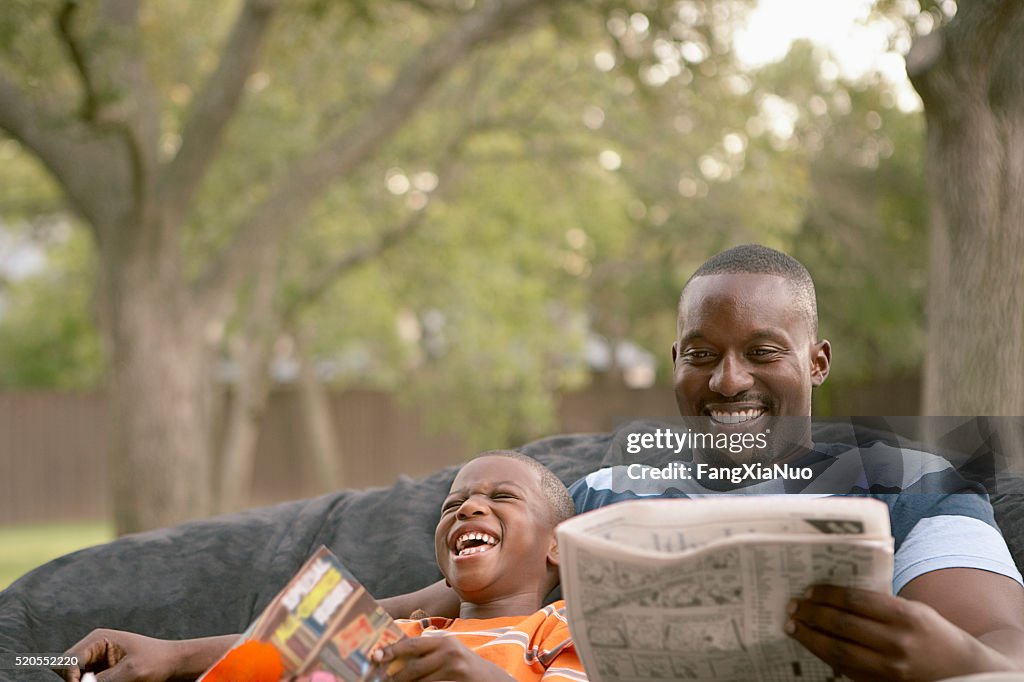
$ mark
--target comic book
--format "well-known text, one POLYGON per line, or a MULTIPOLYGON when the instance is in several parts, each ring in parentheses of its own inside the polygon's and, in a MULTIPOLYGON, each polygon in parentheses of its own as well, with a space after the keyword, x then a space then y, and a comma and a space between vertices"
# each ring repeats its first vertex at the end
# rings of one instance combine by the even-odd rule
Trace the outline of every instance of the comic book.
POLYGON ((371 663, 371 652, 405 637, 389 615, 348 571, 328 548, 321 546, 242 635, 229 652, 199 679, 205 682, 217 682, 242 679, 254 681, 377 682, 384 673, 371 663))

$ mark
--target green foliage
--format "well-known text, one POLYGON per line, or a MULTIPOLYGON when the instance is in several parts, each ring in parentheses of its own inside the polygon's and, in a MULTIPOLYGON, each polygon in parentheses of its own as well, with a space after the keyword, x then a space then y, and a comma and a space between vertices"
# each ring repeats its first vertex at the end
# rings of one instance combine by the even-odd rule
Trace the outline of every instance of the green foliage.
POLYGON ((11 231, 26 228, 32 220, 41 216, 50 216, 63 210, 63 199, 57 185, 38 162, 23 150, 22 146, 15 140, 0 138, 0 172, 3 180, 0 184, 0 216, 4 222, 6 230, 11 231))
POLYGON ((37 524, 0 527, 0 590, 4 589, 28 571, 48 561, 85 547, 110 541, 116 537, 111 523, 99 521, 80 521, 41 525, 37 524))
MULTIPOLYGON (((437 424, 462 430, 480 448, 511 445, 545 433, 552 425, 555 392, 590 380, 581 352, 588 333, 639 343, 659 359, 659 378, 668 378, 676 296, 687 275, 713 251, 752 240, 791 251, 806 262, 819 283, 822 332, 837 342, 836 373, 867 378, 912 371, 920 360, 924 248, 920 114, 901 114, 884 82, 845 83, 821 77, 822 54, 799 44, 784 61, 756 73, 745 73, 730 54, 730 31, 749 2, 589 2, 562 4, 551 27, 524 34, 467 59, 385 149, 326 193, 282 256, 282 280, 276 304, 310 332, 313 351, 336 385, 367 384, 390 389, 431 411, 437 424), (347 273, 318 299, 307 298, 308 285, 333 264, 419 212, 424 214, 415 232, 370 262, 347 273), (793 109, 792 135, 774 129, 772 105, 793 109)), ((360 119, 407 58, 462 13, 455 2, 287 2, 267 39, 263 58, 189 214, 184 240, 188 272, 196 276, 294 160, 360 119)), ((48 271, 5 290, 8 307, 0 322, 0 384, 80 386, 96 382, 103 369, 87 293, 94 265, 81 231, 52 250, 48 271)), ((162 153, 169 159, 193 97, 215 65, 238 3, 156 2, 142 5, 143 43, 162 104, 162 153)), ((80 94, 51 26, 58 4, 14 0, 0 17, 0 59, 15 64, 26 88, 49 83, 62 111, 72 110, 80 94)), ((54 184, 24 160, 0 166, 0 218, 11 224, 57 202, 54 184)), ((1 141, 0 158, 20 158, 11 141, 1 141)))
MULTIPOLYGON (((923 354, 924 296, 927 279, 927 217, 924 180, 923 120, 919 112, 900 112, 891 86, 874 76, 856 84, 838 80, 821 89, 785 92, 802 112, 796 131, 807 157, 811 188, 799 231, 792 242, 792 253, 808 266, 817 284, 821 335, 832 339, 836 350, 833 366, 834 377, 866 381, 916 373, 923 354)), ((797 72, 779 75, 792 84, 820 81, 820 57, 806 44, 797 44, 786 63, 797 72)))
POLYGON ((83 229, 69 230, 65 223, 57 229, 63 235, 47 251, 49 266, 39 273, 13 283, 2 292, 5 304, 0 321, 0 386, 26 387, 47 386, 62 388, 83 388, 95 386, 103 374, 104 362, 101 342, 90 313, 91 287, 94 276, 94 267, 91 245, 83 229))

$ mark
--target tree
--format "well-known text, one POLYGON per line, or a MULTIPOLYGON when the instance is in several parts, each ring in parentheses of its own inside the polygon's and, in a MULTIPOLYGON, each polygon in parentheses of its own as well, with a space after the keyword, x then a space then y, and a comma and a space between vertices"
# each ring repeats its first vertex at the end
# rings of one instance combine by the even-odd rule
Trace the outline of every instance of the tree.
MULTIPOLYGON (((112 450, 121 529, 164 523, 209 509, 212 450, 222 446, 221 496, 232 507, 245 495, 247 463, 270 382, 265 371, 270 350, 282 335, 300 339, 304 354, 331 366, 339 382, 371 382, 418 403, 483 449, 540 436, 553 422, 555 391, 588 381, 581 348, 588 332, 642 342, 667 366, 666 337, 681 276, 713 251, 741 239, 790 248, 801 235, 808 204, 874 202, 870 168, 842 172, 827 156, 806 151, 829 143, 830 126, 814 122, 790 137, 773 132, 765 102, 782 96, 812 122, 817 83, 796 55, 775 74, 745 74, 732 57, 728 37, 743 2, 464 2, 300 0, 238 4, 79 2, 13 2, 0 21, 0 125, 47 164, 93 236, 97 260, 97 296, 109 353, 118 448, 112 450), (214 361, 232 357, 237 376, 225 444, 212 445, 214 361), (855 191, 830 196, 818 177, 856 178, 855 191), (482 23, 495 22, 492 45, 481 51, 482 23), (167 25, 209 27, 209 31, 167 32, 167 25)), ((859 237, 858 245, 886 232, 882 225, 859 237)), ((864 119, 857 94, 849 121, 864 119)), ((876 107, 869 87, 862 107, 876 107)))
MULTIPOLYGON (((43 11, 29 3, 12 7, 3 34, 20 38, 9 42, 0 79, 0 127, 39 158, 59 183, 71 207, 89 227, 97 248, 99 316, 110 358, 111 455, 116 525, 120 532, 149 528, 204 514, 211 509, 211 348, 232 310, 239 287, 276 267, 275 254, 329 186, 351 174, 408 121, 432 89, 473 51, 533 24, 557 4, 535 0, 506 0, 463 11, 423 3, 433 32, 378 91, 360 93, 370 101, 356 116, 325 117, 323 144, 299 151, 257 193, 258 201, 230 227, 220 226, 221 244, 198 266, 189 260, 186 239, 203 183, 254 76, 273 18, 284 11, 276 0, 243 1, 214 66, 193 93, 181 97, 188 105, 171 138, 163 132, 167 107, 150 66, 143 6, 133 0, 106 0, 89 3, 50 2, 43 11), (26 40, 44 38, 50 23, 72 68, 46 60, 26 40)), ((338 9, 330 19, 338 21, 379 10, 354 2, 345 18, 338 9)), ((383 10, 409 14, 418 3, 394 2, 383 10)), ((216 9, 207 9, 211 22, 222 18, 216 9)), ((324 11, 320 3, 311 3, 306 11, 324 11)))
POLYGON ((1023 415, 1024 405, 1024 267, 1024 96, 1024 4, 1017 2, 960 2, 952 19, 932 8, 932 15, 944 24, 939 29, 917 37, 906 59, 908 73, 924 104, 927 124, 927 167, 930 195, 929 283, 927 308, 928 336, 924 373, 924 413, 935 415, 1023 415))

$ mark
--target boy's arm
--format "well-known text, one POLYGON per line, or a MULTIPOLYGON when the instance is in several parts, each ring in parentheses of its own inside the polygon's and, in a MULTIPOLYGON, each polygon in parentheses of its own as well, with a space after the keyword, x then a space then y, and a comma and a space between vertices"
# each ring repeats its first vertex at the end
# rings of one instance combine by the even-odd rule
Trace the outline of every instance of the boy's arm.
POLYGON ((78 667, 60 671, 68 682, 80 682, 84 670, 96 672, 105 670, 109 672, 103 678, 109 682, 118 682, 122 680, 145 680, 151 682, 181 679, 194 679, 215 663, 228 651, 240 635, 228 635, 185 640, 162 640, 128 632, 105 629, 96 629, 69 649, 65 654, 78 656, 78 667))
MULTIPOLYGON (((180 679, 194 679, 211 666, 228 651, 240 635, 230 635, 177 641, 156 639, 133 633, 106 629, 99 629, 92 632, 65 652, 79 657, 79 668, 66 669, 61 672, 69 682, 79 682, 83 670, 110 670, 108 681, 113 682, 123 679, 139 679, 157 681, 180 679)), ((381 605, 395 618, 408 618, 416 609, 422 609, 434 616, 457 618, 460 603, 457 594, 442 580, 421 590, 380 600, 381 605)))
POLYGON ((868 591, 821 585, 813 587, 808 598, 794 600, 787 632, 825 662, 854 679, 937 679, 964 674, 997 671, 1024 670, 1024 588, 1011 578, 979 569, 952 568, 933 571, 919 576, 906 585, 898 597, 868 591))
POLYGON ((446 584, 443 579, 431 585, 414 592, 378 600, 387 612, 394 618, 409 619, 414 611, 422 610, 431 616, 451 618, 459 617, 460 601, 456 593, 446 584))

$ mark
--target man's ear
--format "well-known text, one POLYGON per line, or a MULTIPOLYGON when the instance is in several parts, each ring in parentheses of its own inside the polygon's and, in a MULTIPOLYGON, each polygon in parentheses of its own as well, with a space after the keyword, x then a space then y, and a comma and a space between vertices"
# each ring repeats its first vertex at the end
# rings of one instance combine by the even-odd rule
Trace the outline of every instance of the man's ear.
POLYGON ((811 361, 811 378, 813 387, 817 387, 824 383, 829 373, 831 361, 831 347, 829 341, 823 340, 812 346, 811 361))

